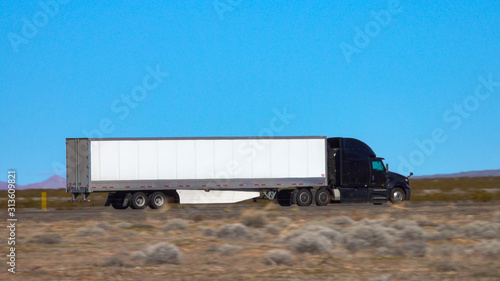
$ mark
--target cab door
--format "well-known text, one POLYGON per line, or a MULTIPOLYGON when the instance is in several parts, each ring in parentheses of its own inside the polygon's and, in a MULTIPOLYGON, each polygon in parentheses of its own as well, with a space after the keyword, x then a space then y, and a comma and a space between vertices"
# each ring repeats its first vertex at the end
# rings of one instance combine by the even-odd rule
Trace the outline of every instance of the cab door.
POLYGON ((382 159, 377 159, 377 158, 371 160, 371 168, 370 183, 370 187, 375 188, 384 188, 387 180, 387 173, 383 162, 382 159))

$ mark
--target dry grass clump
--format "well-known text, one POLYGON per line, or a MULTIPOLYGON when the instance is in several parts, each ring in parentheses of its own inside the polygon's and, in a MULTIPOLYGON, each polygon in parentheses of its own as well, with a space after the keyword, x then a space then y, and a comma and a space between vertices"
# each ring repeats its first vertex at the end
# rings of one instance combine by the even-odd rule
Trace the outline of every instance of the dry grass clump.
POLYGON ((123 267, 127 266, 126 262, 121 258, 117 256, 114 256, 107 259, 102 263, 99 265, 102 267, 123 267))
POLYGON ((223 226, 217 230, 216 236, 219 238, 238 240, 239 239, 248 239, 252 237, 252 235, 248 228, 245 225, 238 223, 234 224, 230 224, 223 226))
POLYGON ((288 243, 290 247, 294 252, 301 253, 319 254, 323 253, 327 253, 331 252, 333 246, 331 242, 326 237, 309 232, 307 232, 291 239, 288 243))
POLYGON ((405 256, 414 257, 425 257, 427 253, 427 244, 422 240, 410 240, 412 241, 407 241, 404 243, 403 250, 405 256))
POLYGON ((293 255, 290 251, 286 250, 271 250, 267 252, 267 260, 271 263, 275 265, 292 264, 293 259, 293 255))
POLYGON ((356 224, 348 229, 348 237, 354 237, 357 239, 365 241, 368 245, 376 247, 386 246, 389 242, 391 240, 391 236, 388 231, 388 228, 378 225, 370 225, 372 226, 366 225, 356 224))
POLYGON ((397 220, 393 225, 392 223, 392 227, 398 230, 402 230, 408 227, 419 227, 418 223, 414 221, 407 219, 399 219, 401 220, 397 220))
POLYGON ((186 220, 180 219, 174 219, 170 221, 162 228, 164 232, 165 231, 169 231, 182 230, 187 229, 188 225, 188 223, 186 220))
POLYGON ((424 240, 424 231, 418 226, 408 226, 399 232, 401 239, 420 240, 424 240))
POLYGON ((343 240, 343 234, 336 230, 317 224, 310 224, 300 229, 296 230, 277 240, 278 243, 288 243, 288 241, 305 234, 312 234, 318 236, 322 236, 328 240, 332 243, 338 242, 340 244, 343 240))
POLYGON ((441 235, 441 239, 447 239, 447 240, 461 237, 461 235, 456 225, 451 223, 447 223, 439 226, 437 230, 441 235))
POLYGON ((258 211, 252 210, 254 211, 248 211, 244 212, 241 216, 241 223, 249 227, 261 228, 265 226, 267 223, 266 217, 266 213, 262 211, 258 211))
POLYGON ((146 247, 143 252, 146 258, 145 260, 146 264, 176 264, 180 263, 181 259, 181 253, 177 246, 168 242, 163 242, 146 247))
POLYGON ((264 229, 265 232, 269 234, 275 235, 279 235, 281 233, 281 229, 278 226, 274 225, 266 225, 264 229))
POLYGON ((128 228, 132 227, 132 224, 128 222, 119 222, 121 223, 117 223, 116 226, 118 228, 125 229, 123 228, 128 228))
POLYGON ((203 236, 209 237, 210 236, 216 236, 216 232, 213 228, 209 227, 200 227, 200 231, 201 229, 202 231, 203 236))
POLYGON ((82 227, 77 230, 77 233, 82 236, 102 235, 103 235, 107 232, 105 230, 94 225, 91 226, 88 226, 82 227))
POLYGON ((466 225, 462 227, 462 231, 467 235, 467 237, 475 239, 479 238, 486 239, 491 239, 500 238, 500 224, 498 223, 489 222, 481 221, 476 221, 478 222, 473 222, 466 225))
POLYGON ((328 220, 328 222, 326 222, 330 225, 341 226, 349 226, 354 224, 356 222, 349 217, 345 216, 341 216, 339 217, 328 220))
POLYGON ((102 228, 104 230, 112 230, 114 229, 113 226, 111 226, 108 222, 102 221, 98 223, 97 222, 96 227, 102 228))
POLYGON ((30 241, 34 243, 41 244, 58 244, 62 242, 62 238, 58 235, 56 234, 52 234, 44 233, 46 234, 42 234, 34 236, 30 241))
POLYGON ((217 252, 222 256, 231 256, 243 250, 244 249, 240 246, 233 245, 229 244, 225 244, 220 246, 218 245, 213 245, 207 250, 210 252, 217 252))
POLYGON ((500 257, 500 241, 484 241, 474 246, 474 251, 479 254, 487 257, 495 259, 499 259, 500 257))

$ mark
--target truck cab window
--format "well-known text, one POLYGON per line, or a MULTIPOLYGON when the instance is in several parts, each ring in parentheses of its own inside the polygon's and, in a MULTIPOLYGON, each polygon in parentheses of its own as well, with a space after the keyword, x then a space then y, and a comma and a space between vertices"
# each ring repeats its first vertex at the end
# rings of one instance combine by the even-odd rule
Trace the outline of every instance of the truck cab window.
POLYGON ((372 161, 372 169, 374 170, 381 171, 385 171, 384 165, 382 161, 380 160, 374 160, 376 161, 372 161))

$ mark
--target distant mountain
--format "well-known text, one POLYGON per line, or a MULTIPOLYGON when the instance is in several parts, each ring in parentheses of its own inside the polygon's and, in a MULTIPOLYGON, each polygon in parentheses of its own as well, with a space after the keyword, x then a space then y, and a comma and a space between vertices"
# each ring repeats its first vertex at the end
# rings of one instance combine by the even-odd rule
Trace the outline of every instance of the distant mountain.
POLYGON ((463 172, 448 174, 437 174, 433 175, 415 176, 411 178, 418 179, 439 178, 446 178, 467 177, 500 177, 500 169, 496 169, 498 170, 489 170, 475 171, 463 172))
MULTIPOLYGON (((41 182, 29 184, 27 185, 16 185, 16 190, 35 189, 48 189, 65 188, 66 186, 66 180, 59 176, 56 175, 52 176, 46 180, 41 182)), ((8 183, 6 182, 0 181, 0 190, 7 190, 8 188, 8 183)))

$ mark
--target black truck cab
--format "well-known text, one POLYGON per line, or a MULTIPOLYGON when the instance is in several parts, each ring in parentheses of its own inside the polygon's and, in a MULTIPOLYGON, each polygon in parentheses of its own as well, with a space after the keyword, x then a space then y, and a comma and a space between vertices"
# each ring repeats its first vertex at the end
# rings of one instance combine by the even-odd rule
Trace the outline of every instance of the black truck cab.
POLYGON ((410 191, 408 178, 395 173, 389 172, 383 162, 383 158, 377 157, 373 150, 362 141, 352 138, 327 138, 328 172, 329 186, 340 191, 341 202, 368 202, 376 204, 384 203, 390 200, 394 203, 398 203, 405 200, 409 200, 410 196, 410 191))

